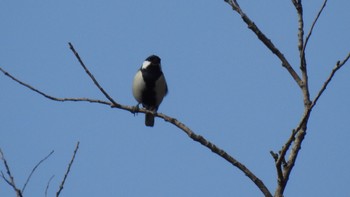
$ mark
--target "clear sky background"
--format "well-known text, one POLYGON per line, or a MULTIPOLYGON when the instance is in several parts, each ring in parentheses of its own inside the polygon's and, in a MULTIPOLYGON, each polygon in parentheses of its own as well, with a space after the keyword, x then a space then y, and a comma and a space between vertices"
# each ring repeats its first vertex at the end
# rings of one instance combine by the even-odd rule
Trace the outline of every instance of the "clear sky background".
MULTIPOLYGON (((159 0, 139 1, 49 1, 37 0, 33 1, 1 1, 0 12, 0 66, 22 80, 51 95, 59 97, 85 97, 106 100, 85 73, 68 47, 71 41, 90 70, 105 89, 116 101, 126 105, 137 104, 131 93, 132 79, 145 58, 151 54, 160 55, 170 92, 160 107, 159 111, 178 119, 239 160, 260 177, 273 193, 276 186, 276 172, 270 150, 279 151, 299 121, 303 110, 301 91, 277 58, 263 45, 224 1, 205 0, 201 1, 186 0, 170 1, 159 0)), ((97 104, 68 102, 62 103, 49 100, 23 87, 1 74, 0 79, 0 147, 4 152, 18 186, 22 186, 33 167, 53 149, 54 154, 36 171, 26 189, 24 196, 44 196, 45 187, 51 176, 55 175, 50 185, 49 196, 55 196, 76 144, 80 140, 80 148, 61 196, 166 196, 170 197, 217 196, 263 196, 256 186, 240 171, 190 138, 172 125, 157 118, 154 129, 145 127, 143 114, 134 117, 131 113, 97 104)), ((313 111, 308 128, 308 132, 284 196, 349 196, 350 156, 349 140, 350 136, 350 67, 349 62, 337 74, 313 111)), ((350 50, 350 1, 329 1, 309 43, 307 51, 311 92, 313 98, 338 60, 342 60, 350 50)), ((286 56, 298 72, 297 27, 297 16, 291 1, 270 0, 266 1, 240 1, 241 6, 249 16, 286 56)), ((323 1, 304 1, 305 26, 308 30, 323 1)), ((0 197, 15 196, 13 189, 0 179, 0 197)))

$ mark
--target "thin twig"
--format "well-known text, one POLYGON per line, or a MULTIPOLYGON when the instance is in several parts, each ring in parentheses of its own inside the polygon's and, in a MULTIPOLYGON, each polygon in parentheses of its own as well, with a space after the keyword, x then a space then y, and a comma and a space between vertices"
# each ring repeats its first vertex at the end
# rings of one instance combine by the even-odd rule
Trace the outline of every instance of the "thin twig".
POLYGON ((59 189, 56 194, 56 197, 59 197, 60 194, 63 189, 64 185, 70 171, 72 165, 75 159, 75 157, 79 147, 79 141, 78 141, 75 148, 73 155, 67 169, 63 179, 59 187, 59 189))
POLYGON ((9 166, 5 157, 1 149, 0 150, 0 157, 3 162, 5 166, 7 175, 9 176, 9 181, 5 176, 4 174, 1 170, 1 175, 4 180, 13 188, 16 193, 17 197, 22 197, 23 195, 22 196, 22 192, 21 190, 17 188, 15 183, 14 178, 11 173, 9 166))
POLYGON ((107 92, 103 89, 95 78, 87 68, 81 59, 79 55, 76 50, 75 50, 73 45, 70 42, 68 43, 70 48, 78 60, 80 64, 88 75, 92 80, 94 83, 104 95, 114 106, 120 106, 112 97, 107 94, 107 92))
POLYGON ((47 197, 48 191, 50 184, 50 183, 54 177, 54 175, 52 175, 49 180, 46 187, 45 192, 45 197, 47 197))
POLYGON ((54 152, 54 150, 52 150, 48 155, 38 162, 32 170, 25 183, 22 189, 22 193, 24 193, 26 187, 30 180, 30 179, 35 171, 41 163, 42 163, 51 156, 54 152))
POLYGON ((6 182, 11 186, 13 185, 11 183, 10 180, 7 179, 2 171, 1 172, 1 176, 4 180, 6 182))
POLYGON ((320 97, 326 89, 328 85, 333 78, 336 72, 348 61, 350 57, 350 53, 348 53, 348 54, 343 61, 338 61, 335 66, 331 72, 329 76, 323 85, 315 98, 312 103, 311 107, 314 107, 319 99, 320 97))
POLYGON ((323 4, 314 20, 307 36, 306 37, 305 42, 303 48, 303 54, 305 57, 305 52, 307 45, 312 33, 315 26, 319 18, 325 7, 328 0, 324 0, 323 4))
POLYGON ((112 103, 96 99, 82 98, 60 98, 49 95, 35 88, 30 85, 19 80, 15 77, 0 67, 0 71, 6 76, 10 78, 21 85, 22 85, 39 94, 51 100, 62 102, 69 101, 74 101, 72 102, 81 101, 86 102, 103 104, 107 105, 112 106, 112 103))

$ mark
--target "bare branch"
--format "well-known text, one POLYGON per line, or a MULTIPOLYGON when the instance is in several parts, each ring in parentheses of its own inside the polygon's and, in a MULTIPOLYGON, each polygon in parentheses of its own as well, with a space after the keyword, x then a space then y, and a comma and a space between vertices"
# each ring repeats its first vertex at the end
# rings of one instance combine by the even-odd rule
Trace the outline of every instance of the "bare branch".
POLYGON ((290 139, 292 141, 295 139, 293 139, 296 135, 298 131, 302 129, 302 128, 309 116, 312 110, 315 106, 320 97, 323 93, 327 87, 330 82, 333 78, 335 74, 342 66, 346 64, 350 57, 350 53, 348 53, 348 54, 344 59, 343 61, 338 61, 335 66, 331 72, 329 76, 326 80, 318 93, 315 97, 310 106, 310 107, 305 110, 303 115, 298 125, 293 131, 288 141, 289 143, 290 139))
POLYGON ((297 0, 292 0, 293 5, 296 7, 298 6, 298 2, 300 1, 297 0))
MULTIPOLYGON (((303 48, 304 40, 303 42, 304 34, 304 26, 303 13, 303 9, 301 1, 298 1, 292 0, 292 2, 295 7, 297 11, 298 17, 298 21, 299 25, 298 30, 298 48, 301 54, 303 48)), ((302 67, 302 64, 301 65, 302 67)))
POLYGON ((56 194, 56 197, 58 197, 63 189, 64 185, 70 171, 72 165, 75 159, 75 157, 79 147, 79 141, 78 141, 75 148, 73 155, 69 164, 67 170, 61 183, 59 187, 59 189, 56 194))
POLYGON ((281 60, 282 66, 286 68, 290 74, 297 83, 301 89, 303 94, 305 111, 301 121, 296 129, 294 129, 290 137, 282 148, 276 160, 276 154, 272 154, 275 160, 277 172, 278 180, 278 186, 275 192, 275 196, 283 196, 283 192, 288 181, 290 173, 295 163, 296 158, 300 149, 302 142, 306 133, 306 127, 308 119, 312 109, 311 104, 308 81, 307 63, 306 62, 304 47, 304 30, 303 9, 302 5, 301 0, 291 0, 297 10, 298 16, 299 27, 298 28, 298 47, 300 55, 300 67, 302 74, 302 80, 299 76, 294 70, 284 56, 264 34, 260 30, 249 18, 242 10, 238 4, 237 0, 225 0, 242 18, 244 22, 248 25, 248 28, 252 30, 263 43, 281 60), (295 142, 289 158, 288 162, 285 161, 285 156, 293 142, 295 142), (295 137, 297 134, 297 138, 295 137))
POLYGON ((4 180, 13 188, 16 193, 17 197, 22 197, 23 195, 22 196, 22 192, 21 190, 17 188, 15 183, 14 178, 11 173, 9 166, 5 157, 1 149, 0 150, 0 157, 3 162, 6 169, 6 172, 9 177, 9 179, 7 179, 2 171, 1 170, 1 175, 4 180))
POLYGON ((348 61, 350 57, 350 53, 348 53, 348 54, 343 61, 338 61, 335 66, 331 72, 329 76, 323 85, 315 98, 312 103, 311 108, 313 108, 316 104, 318 100, 325 90, 330 82, 333 78, 336 72, 348 61))
POLYGON ((49 180, 46 187, 45 192, 45 197, 47 197, 48 191, 50 184, 50 183, 54 177, 54 175, 52 175, 49 180))
POLYGON ((48 155, 38 162, 32 170, 25 183, 22 189, 22 193, 24 193, 26 187, 29 182, 31 177, 40 164, 42 163, 51 156, 54 152, 53 149, 48 155))
POLYGON ((191 139, 201 144, 209 149, 216 154, 223 158, 231 164, 241 170, 248 177, 249 177, 262 192, 265 196, 270 197, 272 197, 271 193, 261 180, 257 177, 245 166, 226 152, 218 147, 214 144, 207 140, 202 136, 195 133, 189 128, 184 124, 175 119, 160 113, 158 113, 157 116, 162 118, 166 121, 170 122, 186 133, 191 139))
POLYGON ((305 57, 305 51, 309 40, 312 34, 314 28, 321 14, 325 7, 328 0, 324 0, 323 4, 316 17, 313 22, 308 34, 305 40, 305 42, 303 48, 303 54, 305 57))
POLYGON ((298 1, 294 0, 292 1, 297 11, 298 19, 298 46, 300 61, 300 69, 302 73, 302 77, 303 85, 301 88, 303 94, 304 102, 304 106, 307 107, 311 104, 310 97, 308 81, 308 79, 307 64, 305 54, 303 50, 304 46, 304 26, 303 11, 303 7, 301 1, 301 0, 298 1))
POLYGON ((94 83, 104 95, 115 107, 120 107, 120 104, 119 104, 113 100, 113 98, 107 94, 107 92, 100 86, 98 82, 95 78, 87 68, 81 59, 79 55, 76 51, 71 43, 69 41, 69 46, 72 51, 78 60, 80 64, 88 75, 92 80, 94 83))
MULTIPOLYGON (((278 180, 279 184, 277 188, 276 193, 282 194, 285 188, 291 172, 295 164, 296 159, 301 147, 302 142, 306 134, 306 125, 312 110, 315 106, 318 100, 325 90, 337 71, 348 61, 350 57, 350 52, 343 61, 338 61, 329 76, 312 102, 310 106, 306 108, 302 117, 297 127, 293 131, 291 135, 285 144, 282 148, 278 159, 276 163, 276 167, 278 172, 278 180), (285 158, 286 154, 293 142, 295 143, 292 149, 287 163, 284 167, 283 176, 279 175, 282 170, 282 162, 285 158)), ((275 195, 278 196, 280 195, 275 195)))
POLYGON ((48 99, 61 102, 68 101, 74 101, 74 102, 78 101, 82 101, 86 102, 103 104, 107 105, 112 106, 112 104, 108 102, 100 100, 95 99, 83 98, 60 98, 52 96, 49 95, 31 86, 30 85, 19 80, 9 73, 0 67, 0 71, 5 74, 5 75, 18 83, 43 96, 48 99))
POLYGON ((267 48, 279 58, 282 63, 282 65, 290 74, 294 80, 295 80, 299 87, 303 87, 303 82, 299 76, 295 71, 289 62, 279 50, 279 49, 275 47, 275 46, 270 39, 266 37, 264 33, 257 27, 254 22, 250 20, 250 19, 243 11, 236 0, 225 0, 225 2, 229 4, 232 8, 235 11, 240 15, 243 20, 248 26, 248 28, 252 30, 257 36, 259 40, 263 42, 267 48))
MULTIPOLYGON (((303 137, 297 139, 299 140, 295 140, 295 136, 299 131, 300 128, 294 129, 292 132, 292 134, 285 144, 281 149, 279 157, 276 162, 277 175, 278 179, 278 183, 277 188, 274 195, 278 197, 282 196, 288 181, 290 173, 293 167, 302 142, 306 133, 306 129, 307 119, 302 119, 300 126, 304 127, 301 133, 304 135, 298 135, 303 137), (290 147, 293 142, 295 142, 294 146, 291 152, 290 157, 287 163, 285 161, 285 156, 290 147), (283 169, 282 168, 282 162, 284 162, 283 169)), ((303 85, 301 88, 303 94, 304 106, 307 116, 304 117, 309 117, 309 107, 311 103, 309 90, 307 64, 305 56, 304 47, 304 29, 303 8, 301 0, 292 0, 292 2, 297 11, 298 19, 298 46, 300 61, 300 69, 302 73, 302 77, 303 85)))
POLYGON ((13 185, 11 183, 10 180, 7 179, 2 171, 1 172, 1 176, 4 180, 6 182, 11 186, 13 185))

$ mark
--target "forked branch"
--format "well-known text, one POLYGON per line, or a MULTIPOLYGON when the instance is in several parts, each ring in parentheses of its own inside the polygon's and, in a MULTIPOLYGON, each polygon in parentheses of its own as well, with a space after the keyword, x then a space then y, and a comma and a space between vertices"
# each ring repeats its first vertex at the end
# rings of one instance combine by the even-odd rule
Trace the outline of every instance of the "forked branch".
POLYGON ((303 94, 304 106, 304 112, 298 125, 292 132, 286 143, 278 153, 270 152, 275 161, 278 180, 278 185, 274 195, 277 197, 282 197, 285 188, 299 152, 306 133, 307 125, 311 111, 333 77, 336 71, 341 68, 349 58, 349 54, 342 62, 338 61, 335 67, 315 98, 311 102, 309 89, 307 63, 305 53, 306 47, 316 24, 320 16, 326 5, 327 0, 325 0, 313 22, 304 42, 304 27, 303 8, 301 0, 291 0, 297 12, 298 18, 298 46, 300 62, 301 77, 298 75, 285 57, 275 46, 270 39, 267 38, 255 24, 244 12, 236 0, 225 0, 232 8, 236 12, 240 15, 242 19, 248 26, 248 28, 254 32, 262 43, 281 60, 283 67, 287 69, 287 70, 299 86, 303 94), (292 148, 288 159, 286 162, 286 155, 291 146, 292 148))
MULTIPOLYGON (((55 151, 52 151, 45 157, 38 162, 32 170, 27 179, 22 189, 20 189, 16 186, 14 178, 10 170, 10 168, 2 150, 0 148, 0 159, 3 163, 5 167, 7 176, 1 171, 1 176, 4 181, 11 186, 16 193, 16 197, 23 197, 23 194, 32 176, 38 167, 51 156, 54 152, 55 151)), ((78 142, 74 151, 73 157, 72 158, 68 166, 68 168, 60 185, 59 188, 58 192, 56 193, 56 197, 58 197, 63 188, 64 184, 69 173, 77 152, 79 146, 79 142, 78 142)), ((45 196, 47 196, 47 192, 49 187, 49 185, 53 177, 54 176, 52 176, 47 184, 45 192, 45 196)))
POLYGON ((0 158, 2 161, 5 167, 8 178, 5 175, 1 170, 1 176, 4 180, 7 183, 12 187, 15 192, 17 197, 23 197, 22 192, 16 185, 15 182, 14 178, 10 170, 10 168, 2 150, 0 148, 0 158))
POLYGON ((281 196, 285 188, 291 172, 295 163, 298 153, 299 153, 302 141, 304 139, 306 132, 306 125, 309 117, 311 113, 317 102, 326 89, 338 70, 343 67, 350 57, 350 52, 348 54, 342 61, 338 61, 328 77, 313 100, 311 105, 305 109, 304 113, 298 125, 292 132, 289 138, 285 144, 279 152, 278 160, 277 158, 276 163, 276 167, 278 176, 278 180, 279 184, 275 194, 280 193, 274 196, 281 196), (289 158, 287 164, 282 169, 282 162, 285 158, 287 152, 290 148, 294 141, 293 149, 291 150, 289 158))

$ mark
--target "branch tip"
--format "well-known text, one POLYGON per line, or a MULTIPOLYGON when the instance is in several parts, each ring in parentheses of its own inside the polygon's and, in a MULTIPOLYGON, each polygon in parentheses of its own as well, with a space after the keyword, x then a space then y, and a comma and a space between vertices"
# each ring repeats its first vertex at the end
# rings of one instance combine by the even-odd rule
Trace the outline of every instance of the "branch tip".
POLYGON ((60 197, 59 196, 64 187, 65 182, 70 172, 70 170, 75 159, 77 152, 78 151, 80 142, 78 141, 74 150, 73 155, 70 162, 69 161, 68 167, 65 174, 64 173, 64 177, 61 183, 57 192, 56 193, 56 197, 60 197))

